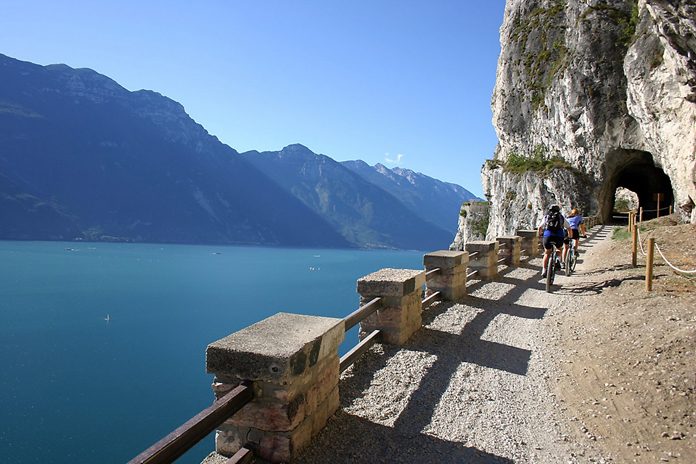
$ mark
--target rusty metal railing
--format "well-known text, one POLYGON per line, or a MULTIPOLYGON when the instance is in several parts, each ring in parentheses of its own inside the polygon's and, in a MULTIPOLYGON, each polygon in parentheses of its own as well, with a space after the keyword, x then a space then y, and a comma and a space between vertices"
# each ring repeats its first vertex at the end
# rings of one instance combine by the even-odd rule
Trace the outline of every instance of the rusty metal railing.
MULTIPOLYGON (((128 464, 170 464, 189 450, 253 399, 253 390, 249 384, 241 384, 214 402, 211 406, 200 412, 169 434, 128 462, 128 464)), ((381 330, 375 330, 340 358, 340 372, 342 372, 355 362, 363 353, 380 340, 381 330)), ((382 307, 382 298, 376 297, 343 319, 346 332, 382 307)), ((225 464, 250 464, 254 458, 254 447, 249 444, 240 448, 225 464)), ((441 294, 438 290, 422 300, 422 307, 426 308, 438 300, 441 294)), ((426 277, 433 275, 441 271, 439 267, 426 272, 426 277)), ((467 274, 467 278, 478 274, 478 270, 467 274)), ((475 252, 468 255, 472 258, 480 253, 475 252)))
MULTIPOLYGON (((253 391, 250 386, 241 384, 216 401, 209 407, 199 413, 166 436, 131 460, 128 464, 167 464, 171 463, 195 445, 245 405, 253 399, 253 391)), ((238 459, 232 462, 241 463, 245 462, 238 459)))

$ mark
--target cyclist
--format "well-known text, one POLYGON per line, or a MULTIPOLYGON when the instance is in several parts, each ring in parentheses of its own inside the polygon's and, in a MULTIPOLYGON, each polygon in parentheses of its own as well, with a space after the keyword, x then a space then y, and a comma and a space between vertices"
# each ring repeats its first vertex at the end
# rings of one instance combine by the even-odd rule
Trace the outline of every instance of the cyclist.
MULTIPOLYGON (((567 246, 571 240, 574 240, 573 246, 577 256, 579 241, 582 230, 584 236, 584 223, 582 215, 578 212, 577 208, 572 208, 568 216, 567 220, 570 225, 571 232, 568 236, 566 244, 567 246)), ((564 248, 564 254, 563 259, 565 262, 565 256, 567 253, 568 248, 564 248)))
POLYGON ((566 230, 569 236, 572 234, 569 223, 561 213, 560 208, 557 204, 552 204, 549 208, 547 213, 544 217, 541 224, 538 228, 538 235, 543 238, 543 244, 545 251, 542 270, 542 278, 546 278, 546 271, 548 262, 554 244, 559 250, 563 248, 564 242, 564 230, 566 230))

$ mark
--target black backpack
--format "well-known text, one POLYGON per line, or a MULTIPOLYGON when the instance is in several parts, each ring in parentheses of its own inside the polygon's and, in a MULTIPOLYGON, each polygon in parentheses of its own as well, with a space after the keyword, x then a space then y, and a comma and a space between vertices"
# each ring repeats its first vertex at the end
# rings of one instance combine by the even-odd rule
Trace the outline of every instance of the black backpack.
POLYGON ((558 232, 562 230, 563 218, 559 211, 552 211, 547 214, 546 219, 546 230, 554 232, 558 232))

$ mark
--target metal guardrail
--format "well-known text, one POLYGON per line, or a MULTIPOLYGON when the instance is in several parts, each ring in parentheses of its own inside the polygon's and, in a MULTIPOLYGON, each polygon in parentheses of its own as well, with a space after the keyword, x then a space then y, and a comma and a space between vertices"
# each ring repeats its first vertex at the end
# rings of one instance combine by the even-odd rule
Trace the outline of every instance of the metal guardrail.
POLYGON ((378 341, 381 334, 381 330, 376 330, 371 333, 346 354, 340 358, 340 372, 342 372, 355 362, 356 359, 358 358, 373 345, 378 341))
POLYGON ((171 463, 195 445, 245 405, 253 399, 253 390, 250 386, 241 384, 216 401, 209 407, 202 411, 156 443, 131 460, 128 464, 167 464, 171 463))
MULTIPOLYGON (((128 464, 169 464, 173 462, 198 443, 206 436, 253 399, 253 390, 250 385, 241 384, 216 401, 209 407, 200 412, 169 434, 128 462, 128 464)), ((362 340, 341 358, 338 365, 341 373, 356 361, 359 357, 380 339, 381 331, 375 330, 362 340)), ((346 332, 379 309, 382 303, 382 298, 376 297, 343 319, 346 332)), ((224 464, 250 464, 254 458, 253 446, 245 445, 224 464)), ((438 300, 441 295, 439 291, 422 300, 422 307, 426 308, 438 300)), ((426 272, 426 277, 441 272, 439 267, 426 272)), ((479 273, 478 270, 467 274, 467 279, 479 273)), ((468 257, 475 257, 480 252, 473 252, 468 257)))
POLYGON ((435 268, 425 273, 426 277, 426 278, 436 273, 440 272, 441 269, 439 268, 435 268))
POLYGON ((251 464, 254 459, 254 454, 251 449, 246 447, 242 447, 239 451, 226 461, 225 460, 225 464, 251 464))
POLYGON ((377 297, 362 306, 345 318, 344 317, 345 328, 346 332, 348 330, 367 317, 376 311, 381 305, 381 298, 377 297))

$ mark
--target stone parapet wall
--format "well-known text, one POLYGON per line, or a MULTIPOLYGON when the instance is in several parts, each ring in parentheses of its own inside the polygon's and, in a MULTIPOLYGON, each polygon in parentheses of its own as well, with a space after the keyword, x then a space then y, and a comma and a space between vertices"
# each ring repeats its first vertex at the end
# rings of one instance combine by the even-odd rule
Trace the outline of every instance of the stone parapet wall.
POLYGON ((343 320, 339 319, 282 313, 273 316, 222 339, 210 344, 206 352, 206 369, 215 375, 213 390, 218 398, 243 381, 253 383, 254 399, 224 423, 216 432, 216 452, 230 457, 249 441, 255 443, 257 455, 271 462, 288 462, 324 427, 328 418, 337 410, 339 403, 338 390, 339 368, 338 346, 344 340, 345 330, 343 320))
POLYGON ((521 237, 521 254, 531 258, 538 256, 540 252, 540 239, 538 235, 538 230, 534 229, 535 230, 517 230, 516 233, 517 236, 521 237))
POLYGON ((380 308, 361 322, 359 331, 361 339, 375 330, 382 330, 382 340, 387 343, 400 345, 406 342, 421 326, 421 296, 422 288, 425 283, 425 272, 417 270, 396 269, 386 268, 358 279, 357 290, 361 296, 359 304, 363 305, 377 297, 382 299, 380 308))
POLYGON ((424 266, 427 273, 436 269, 440 270, 426 277, 426 297, 440 291, 440 299, 447 301, 460 301, 466 294, 466 278, 467 268, 469 261, 469 252, 457 251, 441 250, 424 255, 424 266))
POLYGON ((478 271, 478 277, 485 279, 494 279, 498 274, 497 263, 498 257, 499 245, 497 241, 471 241, 465 245, 470 258, 469 263, 469 267, 471 271, 478 271))
POLYGON ((356 283, 362 307, 345 319, 279 313, 210 344, 206 351, 206 370, 215 375, 212 388, 216 398, 221 398, 242 383, 253 388, 253 399, 220 425, 216 433, 216 456, 231 457, 243 447, 250 448, 257 457, 271 463, 291 462, 321 430, 339 407, 339 381, 342 364, 350 365, 353 355, 346 355, 347 363, 339 358, 338 349, 345 336, 347 319, 351 326, 361 319, 359 336, 367 348, 375 340, 385 343, 399 345, 406 343, 422 326, 423 296, 438 294, 436 301, 460 301, 466 297, 467 273, 476 270, 480 279, 491 279, 497 276, 500 242, 505 244, 502 254, 511 265, 518 265, 525 236, 498 237, 496 241, 468 242, 465 251, 441 250, 425 254, 423 260, 425 270, 417 270, 385 268, 360 278, 356 283), (378 337, 364 338, 378 330, 378 337), (366 305, 376 299, 377 303, 366 305))
POLYGON ((519 266, 521 253, 521 236, 508 236, 506 237, 497 237, 496 241, 498 242, 500 247, 499 258, 504 259, 503 263, 507 265, 519 266))

